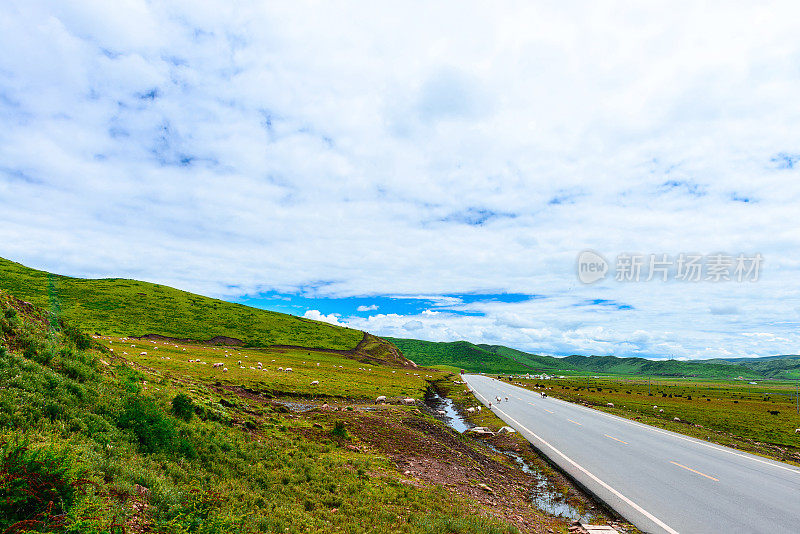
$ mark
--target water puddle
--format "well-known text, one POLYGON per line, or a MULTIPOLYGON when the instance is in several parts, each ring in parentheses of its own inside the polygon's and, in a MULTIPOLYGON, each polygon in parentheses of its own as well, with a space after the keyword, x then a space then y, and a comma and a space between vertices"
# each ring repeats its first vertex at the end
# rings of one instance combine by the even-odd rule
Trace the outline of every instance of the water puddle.
POLYGON ((429 390, 425 396, 425 403, 432 413, 434 417, 443 422, 458 432, 462 433, 474 427, 474 425, 465 420, 456 408, 452 400, 446 397, 442 397, 433 391, 429 390))
MULTIPOLYGON (((525 473, 532 477, 536 482, 531 494, 531 500, 535 507, 544 512, 553 516, 585 522, 589 521, 593 514, 581 512, 579 508, 570 504, 556 486, 550 482, 548 478, 526 462, 521 456, 513 452, 501 451, 488 443, 482 442, 485 446, 498 453, 513 459, 525 473)), ((474 426, 463 417, 456 408, 452 400, 441 396, 430 390, 425 397, 425 402, 434 417, 443 422, 461 434, 474 426)))
POLYGON ((539 509, 551 515, 568 519, 573 521, 577 520, 586 523, 590 522, 593 515, 589 512, 583 512, 577 507, 569 503, 561 492, 549 481, 547 477, 532 467, 519 455, 511 452, 494 450, 511 458, 520 466, 523 471, 531 476, 536 480, 536 484, 531 493, 531 498, 534 505, 539 509))

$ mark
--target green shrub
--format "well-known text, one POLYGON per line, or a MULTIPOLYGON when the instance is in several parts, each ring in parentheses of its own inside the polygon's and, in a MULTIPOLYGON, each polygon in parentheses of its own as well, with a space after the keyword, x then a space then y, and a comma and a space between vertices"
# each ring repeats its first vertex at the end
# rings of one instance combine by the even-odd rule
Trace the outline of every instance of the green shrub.
POLYGON ((122 412, 118 418, 118 424, 120 428, 131 430, 137 438, 142 449, 146 452, 152 452, 168 450, 176 438, 176 433, 173 422, 164 416, 163 412, 153 400, 147 397, 135 396, 127 399, 122 412))
POLYGON ((92 345, 92 341, 90 337, 75 327, 71 326, 67 326, 62 330, 65 336, 77 349, 82 351, 89 349, 92 345))
POLYGON ((167 417, 155 401, 148 397, 140 396, 134 396, 127 399, 122 412, 118 416, 117 423, 120 428, 131 430, 135 435, 142 450, 149 453, 160 452, 173 452, 191 458, 196 456, 194 449, 188 441, 178 433, 174 420, 167 417))
POLYGON ((336 421, 330 435, 341 438, 347 438, 347 431, 345 425, 343 421, 336 421))
POLYGON ((0 493, 3 497, 0 501, 0 531, 11 530, 11 526, 23 521, 27 522, 25 530, 48 531, 58 527, 58 517, 65 513, 73 503, 80 481, 72 481, 69 475, 70 467, 68 459, 64 454, 47 449, 30 450, 27 446, 16 443, 0 443, 0 493))
POLYGON ((194 405, 192 399, 185 394, 179 393, 172 401, 172 411, 175 416, 188 422, 192 418, 194 411, 194 405))

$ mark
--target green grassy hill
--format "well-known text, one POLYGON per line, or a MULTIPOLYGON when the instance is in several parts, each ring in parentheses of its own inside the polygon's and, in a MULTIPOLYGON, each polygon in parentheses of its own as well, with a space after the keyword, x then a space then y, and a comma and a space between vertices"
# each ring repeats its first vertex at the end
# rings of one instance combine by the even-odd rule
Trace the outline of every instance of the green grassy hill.
POLYGON ((448 342, 432 342, 420 340, 395 338, 387 338, 391 342, 401 350, 405 356, 421 366, 444 365, 473 372, 500 373, 509 373, 530 372, 532 369, 504 356, 493 353, 466 341, 448 342))
POLYGON ((499 345, 476 345, 465 341, 451 342, 434 342, 406 339, 386 338, 403 351, 405 356, 422 365, 446 365, 460 368, 472 372, 499 373, 593 373, 624 375, 645 375, 669 377, 728 378, 741 376, 745 378, 764 378, 769 369, 774 369, 781 365, 793 370, 796 360, 781 360, 762 363, 760 368, 758 364, 740 365, 707 361, 700 362, 669 360, 650 360, 642 358, 622 358, 611 356, 583 356, 575 355, 562 358, 532 354, 499 345))
MULTIPOLYGON (((105 335, 136 336, 155 334, 171 337, 207 340, 216 336, 235 338, 250 346, 291 345, 326 349, 353 350, 362 340, 364 332, 312 320, 231 303, 156 284, 124 279, 84 279, 55 275, 0 258, 0 288, 39 307, 55 312, 58 316, 88 332, 97 332, 105 335)), ((387 344, 378 353, 389 354, 391 347, 387 344)))
MULTIPOLYGON (((437 457, 446 453, 448 466, 462 457, 473 463, 479 445, 463 445, 439 424, 415 408, 389 406, 370 412, 347 407, 289 413, 287 406, 255 393, 251 382, 232 376, 249 387, 226 388, 201 364, 188 374, 171 364, 187 366, 186 356, 230 362, 269 355, 293 363, 309 354, 295 349, 231 349, 198 345, 184 351, 175 344, 138 339, 135 346, 106 338, 104 347, 70 324, 51 324, 51 314, 0 291, 0 532, 34 532, 99 534, 151 532, 155 534, 236 534, 320 532, 434 534, 459 531, 468 534, 518 534, 516 527, 478 512, 476 503, 439 485, 409 484, 392 459, 402 447, 416 462, 434 439, 437 457), (123 349, 138 355, 142 347, 154 355, 146 366, 125 357, 123 349)), ((333 364, 352 367, 341 372, 352 391, 370 391, 394 377, 400 388, 423 389, 424 380, 388 367, 360 373, 356 363, 334 353, 315 357, 322 365, 308 366, 320 380, 332 379, 333 364)), ((308 382, 301 369, 283 379, 308 382)), ((273 385, 278 379, 262 371, 260 380, 273 385)), ((491 462, 482 458, 482 468, 491 462)))

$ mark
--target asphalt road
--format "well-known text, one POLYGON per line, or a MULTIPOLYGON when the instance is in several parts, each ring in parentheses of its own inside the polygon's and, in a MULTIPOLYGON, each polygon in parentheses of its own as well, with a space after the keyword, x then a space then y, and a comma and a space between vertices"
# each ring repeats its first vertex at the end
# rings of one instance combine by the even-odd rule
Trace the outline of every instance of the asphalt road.
POLYGON ((492 405, 492 411, 520 433, 559 466, 641 530, 650 533, 699 533, 728 534, 741 533, 800 534, 800 468, 642 424, 551 397, 543 398, 537 393, 480 375, 463 375, 465 380, 481 402, 492 405))

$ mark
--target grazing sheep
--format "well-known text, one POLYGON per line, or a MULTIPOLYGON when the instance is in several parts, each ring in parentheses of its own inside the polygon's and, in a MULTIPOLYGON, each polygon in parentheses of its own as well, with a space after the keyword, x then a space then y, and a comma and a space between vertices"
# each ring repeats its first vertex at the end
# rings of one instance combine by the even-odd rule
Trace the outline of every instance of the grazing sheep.
POLYGON ((276 370, 281 371, 285 370, 283 368, 283 367, 277 367, 279 368, 276 370))
POLYGON ((475 408, 471 407, 469 407, 468 409, 467 407, 467 412, 472 413, 476 412, 475 411, 475 408))
POLYGON ((286 372, 291 372, 294 370, 290 367, 288 367, 283 370, 286 372))
POLYGON ((237 364, 241 366, 242 363, 240 359, 237 363, 237 364))
POLYGON ((319 381, 317 380, 315 380, 311 382, 310 385, 313 386, 319 385, 319 381))
POLYGON ((228 367, 227 369, 226 367, 221 370, 224 372, 228 372, 228 367))
POLYGON ((681 422, 681 421, 678 417, 674 417, 673 420, 673 421, 677 422, 681 422))
POLYGON ((543 398, 547 397, 547 394, 545 392, 541 392, 541 397, 543 398))
POLYGON ((664 410, 663 409, 659 409, 659 413, 663 413, 664 410))
POLYGON ((375 400, 375 404, 384 403, 387 401, 387 397, 384 395, 380 395, 382 396, 378 396, 375 400))
POLYGON ((218 363, 214 363, 212 367, 214 368, 218 368, 223 367, 224 364, 219 362, 218 363))
POLYGON ((614 407, 614 404, 610 402, 605 405, 608 407, 614 407))
POLYGON ((415 399, 411 398, 404 398, 402 402, 405 405, 415 405, 416 403, 415 399))
POLYGON ((800 433, 800 428, 799 428, 795 430, 795 433, 800 433))
POLYGON ((138 355, 142 356, 146 356, 147 354, 147 352, 143 352, 145 351, 139 353, 141 354, 138 355))

